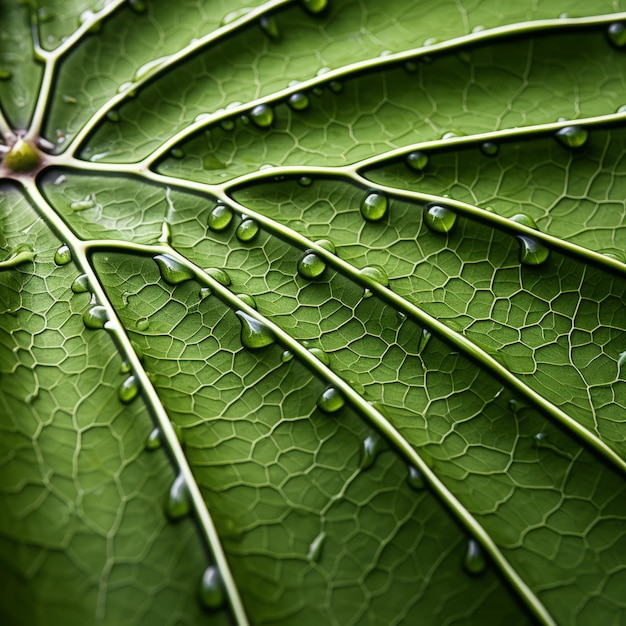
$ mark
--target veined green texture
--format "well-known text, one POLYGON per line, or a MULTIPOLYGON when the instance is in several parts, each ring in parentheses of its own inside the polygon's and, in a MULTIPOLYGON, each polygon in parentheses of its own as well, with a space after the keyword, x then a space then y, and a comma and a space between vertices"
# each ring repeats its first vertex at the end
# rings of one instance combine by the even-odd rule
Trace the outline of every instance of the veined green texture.
POLYGON ((185 0, 175 3, 158 0, 0 0, 0 616, 0 623, 13 625, 388 624, 622 624, 626 619, 625 487, 626 238, 626 6, 620 0, 521 2, 326 0, 185 0))

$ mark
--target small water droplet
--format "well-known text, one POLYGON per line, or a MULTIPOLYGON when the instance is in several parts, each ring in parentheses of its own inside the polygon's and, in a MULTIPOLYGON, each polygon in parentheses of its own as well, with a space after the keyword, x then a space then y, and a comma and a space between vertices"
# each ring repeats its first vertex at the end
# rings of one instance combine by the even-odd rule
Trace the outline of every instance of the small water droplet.
POLYGON ((428 163, 428 155, 421 151, 414 151, 407 155, 406 159, 406 163, 408 167, 414 170, 419 172, 423 171, 426 167, 428 163))
POLYGON ((326 413, 333 413, 337 412, 345 406, 345 399, 339 390, 332 386, 328 386, 317 400, 317 405, 319 409, 326 413))
MULTIPOLYGON (((375 265, 363 267, 360 271, 359 269, 359 274, 368 278, 380 284, 385 287, 388 287, 389 281, 386 271, 381 266, 375 265)), ((367 298, 373 295, 370 289, 366 288, 364 292, 364 297, 367 298)))
POLYGON ((78 22, 79 26, 89 22, 94 21, 94 23, 88 30, 91 32, 97 32, 100 27, 100 23, 95 21, 96 15, 93 11, 89 10, 85 10, 80 14, 78 18, 78 22))
MULTIPOLYGON (((548 259, 550 252, 549 248, 543 244, 540 240, 534 237, 526 235, 515 235, 520 243, 520 262, 526 265, 539 265, 543 263, 548 259)), ((515 222, 526 226, 533 229, 539 230, 533 218, 525 214, 517 214, 509 219, 515 222)))
POLYGON ((385 195, 375 192, 370 192, 365 197, 361 203, 360 209, 361 213, 365 220, 374 222, 382 220, 387 213, 388 207, 388 201, 385 195))
POLYGON ((409 469, 408 482, 409 486, 416 491, 420 491, 424 489, 426 485, 424 477, 421 471, 417 467, 413 466, 409 466, 408 471, 409 469))
POLYGON ((162 447, 161 433, 160 429, 156 426, 149 434, 146 440, 145 445, 145 449, 151 451, 157 450, 162 447))
POLYGON ((221 120, 220 125, 222 129, 228 132, 232 131, 235 127, 235 122, 233 118, 226 118, 226 119, 221 120))
POLYGON ((255 300, 251 295, 245 294, 237 294, 237 296, 243 303, 247 305, 251 308, 256 310, 257 309, 257 305, 255 300))
POLYGON ((301 0, 302 4, 306 10, 313 14, 318 14, 324 11, 328 7, 329 0, 301 0))
POLYGON ((259 231, 259 226, 255 220, 247 218, 240 223, 236 230, 236 237, 242 242, 248 242, 255 238, 259 231))
POLYGON ((221 231, 227 228, 231 222, 233 217, 233 213, 230 207, 224 204, 217 204, 208 217, 208 225, 211 230, 217 231, 221 231))
POLYGON ((459 137, 464 135, 459 131, 455 130, 451 130, 446 132, 442 135, 442 139, 445 140, 451 140, 459 137))
POLYGON ((364 470, 370 468, 374 463, 383 446, 383 441, 379 433, 372 431, 364 440, 362 446, 359 467, 364 470))
POLYGON ((422 353, 432 336, 432 334, 430 330, 426 328, 423 328, 418 345, 418 353, 422 353))
POLYGON ((301 257, 297 264, 297 270, 299 275, 303 278, 313 280, 320 278, 326 269, 326 264, 323 259, 318 256, 317 254, 310 250, 301 257))
POLYGON ((170 488, 166 504, 166 512, 170 519, 174 520, 178 520, 188 515, 190 511, 189 493, 187 484, 181 472, 177 475, 170 488))
POLYGON ((171 285, 177 285, 187 280, 193 279, 195 275, 192 269, 170 256, 165 254, 163 255, 156 255, 153 259, 158 265, 161 276, 165 282, 171 285))
POLYGON ((168 58, 167 56, 163 56, 152 60, 144 64, 138 68, 135 72, 133 76, 133 81, 138 81, 142 79, 165 62, 168 58))
POLYGON ((294 358, 294 354, 289 350, 284 350, 281 356, 281 361, 284 363, 291 361, 294 358))
POLYGON ((261 29, 270 39, 275 41, 279 41, 281 37, 281 34, 276 20, 274 16, 270 15, 271 16, 262 16, 259 20, 259 25, 261 29))
POLYGON ((77 102, 77 98, 68 94, 63 94, 61 97, 62 102, 68 104, 76 104, 77 102))
POLYGON ((615 22, 610 25, 607 31, 608 38, 613 45, 619 48, 626 46, 626 22, 615 22))
POLYGON ((55 263, 60 266, 68 264, 72 261, 72 254, 70 249, 67 244, 62 244, 55 253, 54 258, 55 263))
POLYGON ((312 183, 312 178, 308 176, 301 176, 298 178, 298 182, 301 186, 306 187, 310 186, 312 183))
POLYGON ((10 79, 13 75, 13 73, 9 70, 0 68, 0 80, 1 80, 5 81, 10 79))
POLYGON ((217 610, 223 606, 225 599, 222 580, 219 570, 216 566, 208 566, 204 572, 200 584, 200 601, 205 608, 211 611, 217 610))
POLYGON ((485 26, 481 25, 477 25, 473 27, 471 31, 472 33, 476 33, 481 32, 485 30, 485 26))
POLYGON ((126 374, 130 373, 132 368, 131 367, 130 363, 127 361, 123 361, 120 367, 120 373, 122 374, 126 374))
POLYGON ((479 543, 474 539, 468 539, 466 553, 463 562, 463 566, 467 573, 476 576, 480 575, 486 570, 487 564, 483 550, 479 543))
POLYGON ((309 107, 310 103, 309 97, 303 92, 298 92, 291 95, 288 99, 288 104, 293 110, 300 111, 307 109, 309 107))
POLYGON ((424 221, 428 228, 432 231, 440 233, 449 233, 455 225, 457 214, 449 208, 441 205, 429 205, 426 209, 424 216, 424 221))
POLYGON ((326 537, 326 533, 322 530, 311 542, 308 550, 307 557, 308 562, 318 562, 320 558, 324 541, 326 537))
POLYGON ((131 375, 125 379, 118 389, 118 396, 121 402, 128 404, 138 395, 139 391, 139 385, 137 380, 135 376, 131 375))
POLYGON ((71 202, 70 207, 73 210, 77 212, 89 209, 95 207, 95 202, 92 196, 89 196, 84 199, 71 202))
POLYGON ((489 141, 485 141, 487 142, 482 143, 480 148, 483 153, 487 156, 495 156, 498 152, 498 146, 495 142, 489 141))
POLYGON ((119 122, 120 118, 120 113, 116 110, 109 110, 106 114, 106 116, 109 121, 114 122, 114 123, 119 122))
POLYGON ((325 239, 319 239, 321 240, 316 240, 314 243, 325 250, 331 253, 331 254, 335 254, 336 250, 335 244, 329 240, 325 239))
POLYGON ((86 274, 81 274, 74 280, 71 286, 71 290, 75 293, 84 293, 89 291, 89 280, 86 274))
POLYGON ((205 268, 204 271, 207 275, 217 282, 223 286, 229 286, 231 283, 231 278, 225 270, 218 268, 205 268))
POLYGON ((583 146, 586 142, 588 138, 588 132, 584 127, 577 125, 573 125, 571 126, 567 126, 559 130, 555 135, 555 136, 560 143, 566 147, 571 148, 578 148, 583 146))
POLYGON ((334 93, 340 93, 343 89, 343 85, 340 81, 334 80, 333 80, 328 83, 328 88, 334 93))
POLYGON ((131 9, 135 12, 139 14, 144 13, 146 10, 146 5, 144 1, 145 0, 128 0, 129 5, 131 9))
POLYGON ((244 347, 251 349, 259 349, 267 346, 275 342, 275 338, 273 333, 264 323, 242 311, 236 311, 235 314, 240 318, 241 328, 241 342, 244 347))
POLYGON ((311 354, 320 361, 326 366, 330 366, 330 358, 326 352, 320 348, 314 347, 308 349, 309 353, 311 354))
POLYGON ((142 332, 145 331, 149 328, 150 324, 150 322, 148 318, 142 318, 136 321, 136 329, 142 332))
POLYGON ((266 104, 259 104, 252 109, 249 114, 250 119, 260 128, 268 128, 272 125, 274 118, 274 113, 272 108, 266 104))
POLYGON ((619 106, 616 112, 619 113, 625 113, 626 111, 626 104, 624 105, 619 106))
POLYGON ((98 305, 97 304, 90 307, 83 315, 83 321, 86 328, 94 330, 105 328, 104 327, 108 319, 108 315, 104 306, 98 305))

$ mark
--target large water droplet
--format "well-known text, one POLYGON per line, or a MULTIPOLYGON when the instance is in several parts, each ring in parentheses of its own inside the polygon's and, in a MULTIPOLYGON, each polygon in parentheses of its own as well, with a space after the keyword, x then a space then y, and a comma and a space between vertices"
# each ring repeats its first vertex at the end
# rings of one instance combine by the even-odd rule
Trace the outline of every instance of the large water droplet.
POLYGON ((345 399, 339 390, 332 386, 328 386, 317 400, 317 405, 319 409, 326 413, 334 413, 342 409, 345 404, 345 399))
POLYGON ((326 533, 322 530, 311 542, 308 550, 307 557, 308 562, 318 562, 320 558, 324 541, 326 537, 326 533))
POLYGON ((74 293, 84 293, 89 291, 89 280, 86 274, 81 274, 72 282, 71 288, 74 293))
POLYGON ((62 244, 55 253, 54 257, 54 261, 58 266, 69 264, 72 260, 72 254, 70 249, 68 245, 62 244))
POLYGON ((274 113, 272 108, 266 104, 259 104, 252 109, 249 114, 250 119, 260 128, 268 128, 272 125, 274 118, 274 113))
POLYGON ((424 221, 428 228, 432 231, 440 233, 449 233, 455 225, 457 214, 449 208, 441 205, 428 205, 424 214, 424 221))
POLYGON ((421 471, 417 467, 413 466, 409 466, 408 484, 411 488, 415 490, 420 491, 424 489, 426 485, 424 477, 421 471))
POLYGON ((479 575, 483 573, 488 565, 484 555, 483 550, 479 543, 474 539, 469 539, 467 543, 467 548, 463 563, 464 568, 470 575, 479 575))
POLYGON ((321 13, 323 11, 328 7, 329 0, 301 0, 302 4, 310 13, 315 14, 321 13))
POLYGON ((253 219, 245 218, 239 225, 236 230, 236 236, 240 241, 244 242, 248 242, 255 238, 259 231, 259 225, 253 219))
POLYGON ((558 130, 555 136, 560 143, 566 147, 573 148, 578 148, 583 146, 587 140, 588 136, 588 132, 584 127, 577 125, 571 125, 558 130))
POLYGON ((320 348, 314 347, 308 349, 309 353, 314 356, 326 366, 330 366, 330 358, 326 352, 320 348))
POLYGON ((275 342, 275 338, 273 332, 262 322, 242 311, 235 311, 236 315, 240 318, 241 328, 241 342, 246 348, 253 349, 259 349, 269 345, 275 342))
POLYGON ((218 204, 211 212, 208 218, 208 225, 211 230, 217 231, 221 231, 227 228, 231 222, 233 217, 233 212, 229 206, 222 204, 218 204))
POLYGON ((268 15, 270 16, 262 16, 259 20, 259 25, 262 31, 272 40, 276 41, 280 40, 281 34, 276 20, 274 16, 268 15))
POLYGON ((388 208, 388 200, 383 194, 375 192, 371 192, 362 200, 360 208, 362 216, 368 221, 372 221, 373 222, 382 220, 386 215, 388 208))
POLYGON ((309 250, 299 259, 297 266, 297 270, 300 276, 306 279, 312 280, 320 278, 326 269, 326 264, 323 259, 318 256, 315 252, 309 250))
POLYGON ((612 44, 619 48, 626 46, 626 22, 615 22, 608 27, 607 33, 608 37, 612 44))
MULTIPOLYGON (((526 265, 539 265, 543 263, 548 259, 550 252, 549 248, 544 245, 540 240, 534 237, 525 235, 515 235, 520 243, 520 262, 526 265)), ((513 221, 524 225, 536 230, 539 230, 533 218, 525 214, 517 214, 510 218, 513 221)))
POLYGON ((192 269, 170 256, 164 254, 153 257, 159 268, 160 273, 164 281, 172 285, 176 285, 188 280, 193 279, 195 275, 192 269))
POLYGON ((407 155, 406 160, 406 164, 412 169, 419 172, 423 171, 426 167, 428 163, 428 155, 421 151, 414 151, 407 155))
POLYGON ((251 308, 256 310, 257 309, 257 305, 255 300, 251 295, 247 294, 237 294, 237 298, 247 305, 251 308))
POLYGON ((108 319, 108 315, 105 307, 97 304, 90 307, 83 315, 83 321, 86 328, 94 330, 105 328, 104 327, 108 319))
POLYGON ((309 97, 303 92, 298 92, 291 95, 288 99, 288 104, 293 110, 300 111, 307 109, 309 107, 310 103, 309 97))
POLYGON ((181 472, 174 480, 170 488, 166 504, 166 512, 170 519, 175 520, 181 519, 189 514, 190 510, 190 502, 188 486, 181 472))
POLYGON ((379 433, 372 431, 364 440, 362 445, 360 463, 359 465, 361 469, 369 469, 374 463, 383 446, 383 441, 379 433))
POLYGON ((160 429, 156 426, 149 434, 146 440, 145 445, 145 449, 151 451, 157 450, 162 447, 161 433, 160 429))
POLYGON ((220 268, 204 268, 204 272, 215 281, 224 286, 229 286, 231 283, 231 279, 227 272, 220 268))
POLYGON ((217 610, 223 606, 225 599, 222 579, 219 570, 216 566, 210 566, 205 569, 201 580, 199 593, 201 602, 204 607, 211 611, 217 610))
POLYGON ((135 376, 131 375, 125 379, 118 389, 118 396, 121 402, 127 404, 131 402, 135 399, 139 392, 139 385, 137 380, 135 376))
MULTIPOLYGON (((376 265, 373 265, 362 268, 359 272, 362 276, 365 276, 378 283, 385 287, 388 287, 389 283, 388 275, 384 269, 380 266, 376 265)), ((370 297, 372 293, 370 289, 366 288, 364 292, 364 297, 366 298, 370 297)))

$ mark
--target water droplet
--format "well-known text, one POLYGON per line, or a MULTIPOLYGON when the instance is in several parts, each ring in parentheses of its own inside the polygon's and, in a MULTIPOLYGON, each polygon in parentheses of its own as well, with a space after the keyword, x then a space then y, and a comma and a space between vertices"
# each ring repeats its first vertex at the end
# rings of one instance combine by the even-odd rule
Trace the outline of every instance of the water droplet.
POLYGON ((329 240, 325 239, 319 239, 321 240, 316 240, 314 243, 325 250, 331 253, 331 254, 335 254, 336 251, 335 244, 329 240))
MULTIPOLYGON (((543 263, 548 259, 550 252, 549 248, 543 244, 540 240, 534 237, 526 235, 515 235, 520 243, 520 262, 526 265, 539 265, 543 263)), ((515 222, 526 226, 533 229, 539 230, 533 218, 525 214, 517 214, 509 219, 515 222)))
POLYGON ((566 147, 571 148, 578 148, 583 146, 587 140, 588 136, 588 132, 584 127, 577 125, 573 125, 562 128, 554 135, 560 143, 566 147))
MULTIPOLYGON (((388 287, 389 281, 386 271, 381 266, 375 265, 363 267, 360 271, 359 269, 359 274, 368 278, 380 284, 385 287, 388 287)), ((364 297, 367 298, 373 295, 370 289, 366 288, 364 292, 364 297)))
POLYGON ((38 9, 37 14, 38 21, 41 23, 45 23, 49 22, 53 20, 55 16, 53 12, 46 7, 42 7, 38 9))
POLYGON ((114 110, 111 110, 107 112, 106 116, 109 121, 114 122, 114 123, 119 122, 120 118, 120 115, 118 111, 114 110))
POLYGON ((420 491, 424 489, 426 485, 423 474, 417 467, 413 466, 409 466, 408 484, 411 488, 415 490, 420 491))
POLYGON ((272 40, 276 41, 280 40, 281 34, 278 25, 274 16, 262 16, 259 21, 259 25, 262 31, 272 40))
POLYGON ((62 102, 68 104, 75 104, 78 102, 77 101, 76 97, 67 94, 63 94, 61 98, 62 102))
POLYGON ((204 271, 207 275, 217 282, 223 286, 229 286, 231 283, 231 279, 227 272, 222 269, 218 268, 205 268, 204 271))
POLYGON ((191 269, 179 261, 168 255, 156 255, 153 259, 158 265, 161 276, 165 282, 171 285, 177 285, 187 280, 193 279, 195 275, 191 269))
POLYGON ((407 155, 406 161, 407 166, 414 170, 419 172, 423 171, 426 167, 428 163, 428 155, 421 151, 414 151, 407 155))
POLYGON ((326 413, 334 413, 342 409, 345 404, 345 399, 339 390, 332 386, 328 386, 317 400, 317 405, 319 409, 326 413))
POLYGON ((255 300, 251 295, 245 294, 237 294, 237 296, 243 303, 247 305, 251 308, 256 310, 257 309, 257 305, 255 300))
POLYGON ((89 280, 86 274, 81 274, 74 280, 71 286, 71 290, 75 293, 84 293, 89 291, 89 280))
POLYGON ((333 80, 328 83, 328 86, 330 90, 334 93, 340 93, 343 89, 343 84, 337 80, 333 80))
POLYGON ((83 315, 83 321, 86 328, 95 330, 104 328, 105 324, 108 320, 108 315, 104 306, 98 305, 97 304, 90 307, 83 315))
POLYGON ((617 362, 618 374, 621 375, 622 369, 626 363, 626 351, 620 353, 617 362))
POLYGON ((127 361, 123 361, 120 367, 120 372, 121 374, 125 374, 130 373, 132 368, 131 367, 130 363, 127 361))
POLYGON ((608 37, 612 44, 618 48, 623 48, 626 44, 626 23, 622 22, 615 22, 609 26, 607 31, 608 37))
POLYGON ((227 119, 223 119, 220 123, 221 128, 227 132, 232 131, 235 127, 235 122, 233 118, 225 118, 227 119))
POLYGON ((367 194, 361 203, 360 210, 363 217, 368 221, 381 221, 385 216, 388 209, 388 202, 386 196, 376 192, 372 192, 367 194))
POLYGON ((442 135, 442 139, 445 140, 450 140, 463 136, 463 133, 459 131, 455 130, 451 130, 446 132, 442 135))
POLYGON ((301 186, 306 187, 310 186, 312 183, 312 178, 308 176, 302 176, 298 178, 298 182, 301 186))
POLYGON ((281 356, 281 360, 284 364, 285 363, 292 360, 294 358, 294 354, 289 350, 284 350, 281 356))
POLYGON ((166 512, 170 519, 174 520, 178 520, 188 515, 190 511, 189 490, 186 482, 181 472, 174 480, 170 488, 166 504, 166 512))
POLYGON ((267 346, 275 342, 275 338, 273 332, 262 322, 242 311, 235 311, 236 315, 240 318, 241 328, 241 342, 244 347, 251 349, 259 349, 267 346))
POLYGON ((272 108, 266 104, 259 104, 252 109, 249 114, 251 120, 260 128, 268 128, 272 125, 274 118, 274 113, 272 108))
POLYGON ((310 103, 309 97, 303 92, 298 92, 291 95, 288 99, 288 104, 293 110, 300 111, 307 109, 309 107, 310 103))
POLYGON ((156 426, 149 434, 146 440, 145 445, 145 449, 151 451, 157 450, 162 447, 161 433, 160 429, 156 426))
POLYGON ((320 348, 314 347, 308 349, 309 353, 311 354, 320 361, 326 366, 330 366, 330 359, 328 355, 325 351, 320 348))
POLYGON ((301 0, 303 5, 310 13, 315 14, 319 14, 327 8, 329 0, 301 0))
POLYGON ((78 22, 79 26, 94 21, 94 23, 88 30, 91 32, 97 32, 100 27, 100 22, 95 22, 96 16, 94 12, 90 10, 85 10, 79 15, 78 22))
POLYGON ((440 205, 429 205, 426 209, 424 216, 424 221, 428 228, 432 231, 440 233, 449 233, 452 229, 456 221, 456 213, 447 207, 440 205))
POLYGON ((129 5, 131 9, 135 12, 139 14, 144 13, 146 10, 146 5, 144 1, 145 0, 128 0, 129 5))
POLYGON ((117 89, 117 93, 120 94, 126 93, 128 96, 133 97, 136 93, 134 89, 135 85, 132 81, 125 81, 119 85, 117 89))
POLYGON ((138 395, 139 391, 139 385, 135 376, 131 375, 125 379, 118 389, 118 396, 121 402, 128 404, 138 395))
POLYGON ((307 557, 308 562, 318 562, 320 558, 323 544, 326 537, 326 533, 322 530, 311 542, 308 550, 307 557))
POLYGON ((406 72, 408 73, 412 73, 416 72, 418 68, 418 64, 414 61, 406 61, 403 66, 406 72))
POLYGON ((92 196, 85 197, 85 199, 71 202, 70 207, 73 210, 77 212, 89 209, 95 207, 95 202, 92 196))
POLYGON ((318 86, 316 86, 312 88, 311 91, 314 95, 319 97, 323 95, 324 95, 324 91, 322 87, 318 86))
POLYGON ((217 231, 221 231, 227 228, 231 222, 233 217, 233 212, 229 206, 222 204, 217 204, 208 217, 208 225, 211 230, 217 231))
POLYGON ((625 113, 626 111, 626 105, 621 105, 617 110, 616 112, 619 113, 625 113))
POLYGON ((225 600, 222 579, 219 570, 216 566, 210 566, 205 569, 200 584, 200 601, 205 608, 211 611, 219 609, 223 605, 225 600))
POLYGON ((133 81, 138 81, 142 79, 165 62, 168 58, 168 56, 164 56, 152 60, 144 64, 138 68, 135 72, 133 76, 133 81))
POLYGON ((426 328, 423 328, 418 345, 418 353, 422 354, 421 353, 425 348, 432 336, 432 334, 430 330, 426 328))
POLYGON ((259 231, 259 226, 255 220, 247 218, 240 223, 236 230, 236 237, 242 242, 248 242, 255 238, 259 231))
POLYGON ((136 329, 142 332, 145 331, 149 328, 150 324, 150 322, 148 318, 142 318, 136 321, 136 329))
POLYGON ((463 562, 463 566, 467 573, 477 576, 483 573, 488 565, 484 555, 483 550, 479 543, 474 539, 469 539, 467 543, 467 550, 463 562))
POLYGON ((495 142, 487 141, 482 143, 480 148, 483 153, 487 156, 495 156, 498 152, 498 146, 495 142))
POLYGON ((320 278, 326 269, 326 263, 317 254, 310 250, 301 257, 297 264, 297 270, 299 275, 303 278, 313 280, 320 278))
POLYGON ((370 468, 374 463, 383 446, 383 441, 379 433, 372 431, 364 440, 362 446, 359 467, 364 470, 370 468))

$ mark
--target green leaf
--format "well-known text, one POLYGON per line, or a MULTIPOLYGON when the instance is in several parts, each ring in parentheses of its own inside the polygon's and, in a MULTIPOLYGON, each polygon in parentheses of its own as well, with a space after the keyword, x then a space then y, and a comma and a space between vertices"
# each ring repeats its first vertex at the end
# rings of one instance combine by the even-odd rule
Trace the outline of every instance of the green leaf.
POLYGON ((0 0, 0 602, 0 622, 13 625, 381 624, 619 624, 625 622, 626 326, 625 300, 626 8, 623 2, 515 2, 328 0, 206 1, 124 0, 0 0))

